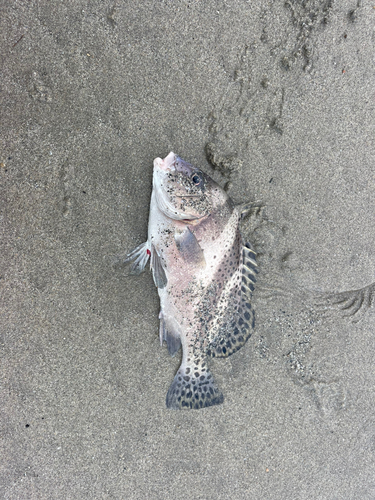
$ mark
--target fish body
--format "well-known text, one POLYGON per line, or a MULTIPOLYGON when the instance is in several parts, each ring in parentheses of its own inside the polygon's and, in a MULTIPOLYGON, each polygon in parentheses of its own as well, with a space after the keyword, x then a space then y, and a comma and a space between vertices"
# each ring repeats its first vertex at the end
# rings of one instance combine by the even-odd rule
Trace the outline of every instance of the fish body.
POLYGON ((157 157, 154 161, 153 186, 151 199, 147 241, 130 253, 125 261, 133 261, 131 271, 136 274, 142 272, 150 256, 153 276, 160 299, 160 342, 166 341, 170 354, 174 355, 182 346, 182 362, 167 394, 166 403, 168 408, 200 408, 222 403, 223 395, 215 382, 207 364, 207 357, 225 357, 238 350, 251 335, 255 319, 250 300, 258 271, 254 252, 249 244, 244 244, 239 227, 241 209, 235 206, 224 190, 201 170, 186 162, 172 152, 163 160, 157 157))

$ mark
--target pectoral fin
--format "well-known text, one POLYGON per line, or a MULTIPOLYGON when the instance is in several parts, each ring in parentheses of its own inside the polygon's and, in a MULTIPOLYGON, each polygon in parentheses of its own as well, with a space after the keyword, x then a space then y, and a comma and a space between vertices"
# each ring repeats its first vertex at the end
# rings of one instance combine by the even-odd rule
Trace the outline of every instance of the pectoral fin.
POLYGON ((175 239, 176 245, 183 259, 188 263, 197 265, 199 267, 205 267, 206 264, 203 251, 198 242, 194 234, 189 230, 191 229, 187 228, 183 233, 175 233, 175 239))

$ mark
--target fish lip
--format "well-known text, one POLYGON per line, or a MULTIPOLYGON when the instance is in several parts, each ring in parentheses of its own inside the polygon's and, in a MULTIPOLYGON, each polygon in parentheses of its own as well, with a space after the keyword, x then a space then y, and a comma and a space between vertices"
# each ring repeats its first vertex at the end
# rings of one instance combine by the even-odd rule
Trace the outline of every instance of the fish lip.
POLYGON ((192 216, 192 218, 188 218, 180 219, 180 222, 191 225, 194 225, 201 222, 204 219, 209 217, 211 215, 209 214, 205 214, 201 216, 192 216))
POLYGON ((171 152, 163 159, 159 157, 155 158, 153 164, 155 170, 157 170, 167 172, 172 172, 176 170, 175 164, 176 165, 177 156, 175 153, 171 152))

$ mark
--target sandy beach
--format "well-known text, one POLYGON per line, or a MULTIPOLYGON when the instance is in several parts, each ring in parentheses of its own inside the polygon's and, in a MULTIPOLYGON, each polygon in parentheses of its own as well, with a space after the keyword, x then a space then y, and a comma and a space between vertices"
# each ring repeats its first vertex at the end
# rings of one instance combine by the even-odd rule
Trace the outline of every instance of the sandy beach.
POLYGON ((297 0, 247 1, 243 0, 49 1, 0 1, 0 233, 0 497, 7 500, 134 499, 375 500, 374 335, 375 267, 375 5, 367 1, 297 0), (254 295, 257 328, 245 346, 229 358, 212 360, 209 365, 225 397, 224 404, 196 411, 168 411, 164 399, 181 360, 159 344, 159 298, 149 270, 138 277, 130 276, 120 257, 146 239, 154 157, 165 157, 171 150, 206 172, 227 190, 234 202, 257 201, 260 207, 243 220, 242 231, 257 251, 260 275, 254 295))

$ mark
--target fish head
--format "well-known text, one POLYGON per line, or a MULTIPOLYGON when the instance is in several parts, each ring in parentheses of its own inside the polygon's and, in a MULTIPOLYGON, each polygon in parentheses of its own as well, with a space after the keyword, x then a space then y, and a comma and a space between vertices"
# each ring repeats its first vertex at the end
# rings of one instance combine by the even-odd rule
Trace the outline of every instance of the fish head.
POLYGON ((168 217, 175 220, 190 222, 196 221, 206 217, 215 211, 219 207, 231 203, 230 199, 224 190, 204 172, 187 162, 171 152, 165 159, 157 158, 154 161, 153 187, 159 209, 168 217))

